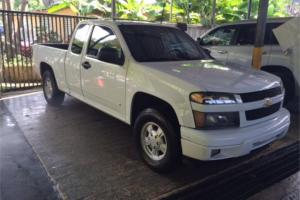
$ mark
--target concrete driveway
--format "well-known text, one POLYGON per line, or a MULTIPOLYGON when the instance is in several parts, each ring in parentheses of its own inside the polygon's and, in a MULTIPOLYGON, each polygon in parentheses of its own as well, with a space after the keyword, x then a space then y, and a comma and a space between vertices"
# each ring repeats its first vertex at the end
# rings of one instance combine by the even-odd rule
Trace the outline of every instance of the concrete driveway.
POLYGON ((62 107, 51 107, 46 104, 41 93, 36 93, 32 95, 5 99, 3 103, 13 117, 45 168, 59 192, 61 197, 68 199, 151 199, 163 197, 168 193, 172 193, 195 183, 221 173, 225 170, 265 155, 277 149, 288 145, 299 139, 299 115, 293 115, 293 124, 287 137, 265 148, 259 150, 245 157, 221 161, 207 162, 196 161, 189 159, 184 159, 183 164, 176 171, 163 175, 153 172, 142 163, 136 154, 131 134, 131 130, 129 126, 71 97, 67 97, 62 107))

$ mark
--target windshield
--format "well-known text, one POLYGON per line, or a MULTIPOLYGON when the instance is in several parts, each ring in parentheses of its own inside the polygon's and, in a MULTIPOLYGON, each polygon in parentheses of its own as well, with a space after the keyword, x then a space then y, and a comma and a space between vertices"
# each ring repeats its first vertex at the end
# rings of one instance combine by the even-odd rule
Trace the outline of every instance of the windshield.
POLYGON ((199 60, 207 58, 206 54, 203 52, 196 42, 185 33, 179 29, 168 27, 148 25, 118 25, 125 39, 131 53, 134 58, 139 62, 169 61, 190 60, 199 60))

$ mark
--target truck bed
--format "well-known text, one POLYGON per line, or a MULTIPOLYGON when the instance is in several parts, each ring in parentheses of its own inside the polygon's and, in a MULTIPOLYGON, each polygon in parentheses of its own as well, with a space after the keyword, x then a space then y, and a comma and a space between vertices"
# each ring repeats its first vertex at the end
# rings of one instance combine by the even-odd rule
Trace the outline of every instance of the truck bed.
POLYGON ((62 90, 66 89, 66 85, 63 83, 66 83, 65 77, 64 64, 65 57, 67 53, 69 44, 53 44, 47 43, 45 44, 34 44, 33 47, 33 54, 32 59, 35 67, 35 71, 39 74, 42 75, 40 69, 41 71, 41 65, 42 63, 46 63, 47 65, 52 66, 52 69, 56 76, 56 79, 61 81, 58 81, 58 87, 62 90))

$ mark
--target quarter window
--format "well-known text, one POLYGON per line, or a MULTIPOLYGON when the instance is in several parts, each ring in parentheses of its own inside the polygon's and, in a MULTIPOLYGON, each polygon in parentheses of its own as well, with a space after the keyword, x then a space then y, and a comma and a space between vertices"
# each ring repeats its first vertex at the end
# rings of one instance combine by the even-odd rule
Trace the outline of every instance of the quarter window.
POLYGON ((71 51, 76 54, 81 54, 82 49, 85 41, 87 37, 89 26, 90 25, 85 24, 81 24, 77 29, 73 39, 71 47, 71 51))
POLYGON ((237 31, 235 27, 223 27, 214 31, 203 37, 200 44, 205 46, 206 45, 221 46, 225 46, 232 45, 235 35, 237 31))
POLYGON ((116 36, 111 29, 107 28, 108 27, 95 26, 92 33, 89 43, 87 51, 87 56, 106 62, 121 65, 123 65, 124 61, 124 57, 121 46, 116 36))
POLYGON ((273 28, 274 29, 281 25, 283 23, 269 23, 271 24, 267 24, 265 36, 265 44, 268 45, 279 45, 279 44, 273 32, 273 28))

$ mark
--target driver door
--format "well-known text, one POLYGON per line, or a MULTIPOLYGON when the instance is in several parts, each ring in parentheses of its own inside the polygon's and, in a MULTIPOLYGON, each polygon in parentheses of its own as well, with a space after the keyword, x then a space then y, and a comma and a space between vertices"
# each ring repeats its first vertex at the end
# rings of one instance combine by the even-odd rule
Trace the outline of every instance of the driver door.
POLYGON ((96 107, 105 112, 108 112, 119 119, 123 119, 125 115, 125 80, 126 70, 124 65, 125 61, 122 49, 117 37, 110 28, 101 26, 94 26, 87 48, 86 53, 83 57, 82 61, 81 74, 82 88, 83 94, 87 102, 89 102, 96 107))

